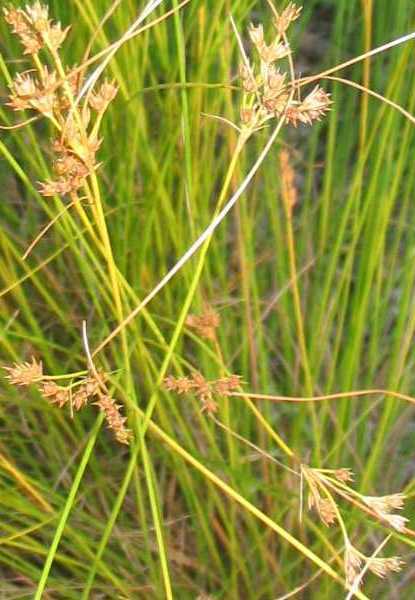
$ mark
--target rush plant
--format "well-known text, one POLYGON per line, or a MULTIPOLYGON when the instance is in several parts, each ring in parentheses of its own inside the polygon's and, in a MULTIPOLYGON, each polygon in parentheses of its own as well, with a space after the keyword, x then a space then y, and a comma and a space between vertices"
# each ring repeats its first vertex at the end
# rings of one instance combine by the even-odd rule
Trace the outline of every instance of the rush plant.
POLYGON ((414 486, 410 437, 414 386, 411 348, 415 326, 411 297, 415 281, 411 220, 414 86, 410 65, 411 9, 375 11, 371 1, 337 3, 326 24, 334 23, 333 49, 324 35, 310 33, 313 49, 295 49, 299 39, 306 40, 318 4, 215 2, 150 0, 137 15, 135 2, 10 3, 3 9, 1 71, 4 83, 0 174, 3 190, 0 271, 2 307, 1 332, 5 390, 0 406, 4 441, 0 443, 1 508, 6 518, 0 545, 0 561, 5 597, 114 598, 247 598, 255 600, 295 597, 402 597, 410 590, 403 567, 412 563, 415 532, 410 527, 414 486), (396 38, 384 43, 391 24, 396 26, 396 38), (354 68, 348 79, 337 72, 354 68))

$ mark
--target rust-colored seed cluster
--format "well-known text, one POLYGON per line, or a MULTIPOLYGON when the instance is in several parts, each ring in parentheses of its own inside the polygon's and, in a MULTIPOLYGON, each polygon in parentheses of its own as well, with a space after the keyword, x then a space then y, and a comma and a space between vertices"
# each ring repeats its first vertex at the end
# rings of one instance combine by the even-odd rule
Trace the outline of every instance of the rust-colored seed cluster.
POLYGON ((107 392, 105 383, 106 377, 103 373, 92 373, 83 378, 79 378, 67 386, 59 385, 53 377, 44 375, 42 363, 32 358, 31 362, 16 363, 10 367, 4 367, 8 373, 7 377, 12 384, 20 386, 36 385, 41 394, 48 402, 61 408, 69 405, 72 410, 79 411, 92 401, 105 415, 107 426, 113 431, 118 443, 129 444, 132 436, 131 431, 125 427, 126 417, 122 416, 120 411, 121 407, 107 392))
POLYGON ((291 56, 291 51, 286 38, 286 33, 291 23, 299 17, 302 9, 291 2, 282 13, 275 17, 273 24, 276 30, 276 35, 270 45, 266 43, 262 23, 256 26, 251 24, 248 33, 256 51, 256 56, 252 65, 247 60, 240 66, 240 74, 244 95, 241 110, 241 119, 243 124, 251 130, 262 127, 269 119, 284 117, 287 123, 297 126, 299 123, 311 125, 314 121, 321 119, 329 109, 331 104, 330 96, 318 85, 302 100, 298 100, 299 90, 293 90, 294 81, 288 84, 287 72, 283 72, 276 66, 278 62, 291 56))
POLYGON ((111 82, 105 81, 99 89, 80 101, 75 102, 83 84, 83 74, 81 69, 65 69, 60 59, 59 49, 66 38, 69 28, 63 30, 60 23, 55 23, 49 18, 48 7, 36 2, 25 9, 4 8, 4 15, 13 32, 20 40, 24 48, 24 52, 33 58, 34 69, 17 74, 10 86, 9 106, 15 111, 30 110, 50 120, 56 130, 56 138, 51 142, 56 158, 53 165, 55 178, 40 184, 39 191, 43 196, 61 196, 76 194, 98 167, 96 155, 101 143, 98 134, 102 117, 117 93, 117 87, 111 82))
POLYGON ((214 341, 216 338, 216 331, 220 324, 220 318, 217 312, 215 312, 212 308, 208 307, 201 315, 189 315, 186 320, 186 324, 191 328, 194 329, 199 336, 214 341))
POLYGON ((172 376, 166 377, 164 381, 165 388, 170 391, 173 391, 180 395, 192 393, 196 395, 200 400, 202 405, 202 412, 213 413, 217 412, 218 406, 215 397, 228 396, 234 391, 240 387, 241 383, 241 378, 237 375, 233 375, 212 381, 207 381, 202 374, 195 372, 189 377, 184 377, 176 378, 172 376))
POLYGON ((60 23, 53 23, 49 20, 48 7, 37 1, 32 6, 28 5, 25 10, 10 7, 4 9, 4 16, 6 21, 11 27, 14 34, 18 36, 24 48, 24 54, 35 55, 43 48, 47 45, 57 50, 65 40, 70 27, 63 30, 60 23))
POLYGON ((279 154, 280 169, 281 177, 281 189, 283 201, 288 215, 291 216, 293 209, 297 202, 297 189, 295 183, 295 173, 290 161, 290 157, 288 151, 282 150, 279 154))
POLYGON ((356 583, 360 583, 361 574, 363 566, 367 564, 367 568, 376 575, 382 579, 393 572, 399 572, 405 564, 398 556, 382 558, 374 557, 374 558, 366 556, 359 551, 351 544, 347 542, 344 557, 346 581, 351 586, 356 586, 356 583))
POLYGON ((400 571, 404 563, 399 557, 375 558, 366 556, 353 546, 347 534, 346 528, 342 518, 340 510, 333 496, 333 492, 355 504, 355 500, 368 506, 378 518, 385 522, 401 533, 404 529, 407 519, 392 512, 403 508, 405 496, 400 493, 386 496, 372 497, 365 496, 357 492, 347 484, 353 480, 353 474, 350 469, 345 468, 337 469, 314 469, 302 464, 301 470, 303 478, 307 484, 309 492, 308 501, 308 508, 315 510, 324 524, 329 527, 337 521, 341 522, 345 545, 344 564, 346 581, 352 587, 360 584, 362 569, 364 565, 378 577, 383 578, 392 572, 400 571))

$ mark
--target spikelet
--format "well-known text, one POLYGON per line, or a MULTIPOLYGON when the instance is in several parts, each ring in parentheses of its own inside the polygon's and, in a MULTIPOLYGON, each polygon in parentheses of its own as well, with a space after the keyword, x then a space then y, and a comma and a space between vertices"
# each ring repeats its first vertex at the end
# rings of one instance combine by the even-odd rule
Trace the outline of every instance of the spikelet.
POLYGON ((27 386, 42 380, 43 372, 42 362, 38 362, 33 356, 31 362, 14 363, 14 365, 10 367, 6 366, 4 368, 8 373, 7 378, 12 384, 20 386, 27 386))

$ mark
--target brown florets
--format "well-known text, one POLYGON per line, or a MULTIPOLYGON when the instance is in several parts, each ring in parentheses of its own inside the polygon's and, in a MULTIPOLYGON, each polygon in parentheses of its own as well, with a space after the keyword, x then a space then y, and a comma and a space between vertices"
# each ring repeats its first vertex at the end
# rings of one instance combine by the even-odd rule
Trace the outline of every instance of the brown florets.
POLYGON ((62 408, 71 401, 71 393, 70 389, 66 387, 60 386, 54 381, 44 381, 40 386, 40 391, 43 397, 48 400, 49 403, 55 405, 55 404, 60 408, 62 408))
POLYGON ((60 385, 53 376, 44 376, 42 364, 33 358, 31 362, 16 363, 10 367, 4 367, 8 373, 7 378, 13 385, 24 386, 35 384, 43 398, 51 404, 61 408, 68 406, 73 410, 78 411, 85 407, 92 399, 96 399, 95 404, 104 412, 108 427, 114 432, 115 437, 120 443, 128 444, 132 437, 132 432, 125 427, 126 418, 121 415, 121 406, 107 393, 106 382, 107 377, 105 373, 95 372, 66 386, 60 385))
POLYGON ((95 403, 105 415, 106 421, 108 426, 113 432, 118 442, 128 445, 132 438, 132 432, 125 427, 126 417, 121 416, 120 410, 121 406, 116 403, 115 400, 108 395, 101 394, 95 403))
POLYGON ((316 86, 308 96, 300 103, 293 104, 288 107, 286 113, 286 121, 296 127, 299 123, 307 125, 311 125, 313 121, 320 120, 330 109, 332 102, 330 99, 330 95, 325 92, 320 86, 316 86))
POLYGON ((282 150, 279 155, 279 160, 280 166, 282 195, 284 203, 289 214, 291 215, 293 209, 297 202, 297 189, 295 183, 295 172, 291 164, 289 153, 285 150, 282 150))
POLYGON ((354 480, 354 476, 353 471, 349 468, 340 468, 333 471, 333 474, 336 479, 344 483, 351 482, 354 480))
POLYGON ((41 76, 34 77, 30 72, 18 73, 10 86, 11 92, 9 99, 8 105, 15 110, 34 110, 47 117, 53 117, 54 113, 54 109, 57 101, 56 89, 57 85, 57 77, 55 72, 50 72, 46 66, 42 68, 41 76))
POLYGON ((228 396, 241 385, 241 379, 239 375, 234 375, 211 381, 207 381, 201 373, 195 372, 189 377, 174 378, 173 376, 169 376, 164 379, 164 385, 167 390, 176 392, 180 395, 186 394, 192 392, 200 399, 202 406, 202 412, 212 413, 217 412, 218 406, 215 400, 215 396, 228 396))
POLYGON ((351 544, 347 544, 345 552, 344 560, 346 579, 347 583, 351 586, 355 586, 361 572, 363 560, 360 554, 351 544))
POLYGON ((196 332, 202 337, 211 340, 216 340, 216 331, 220 324, 220 319, 219 314, 209 307, 205 309, 204 314, 198 315, 189 315, 186 320, 186 324, 191 328, 195 329, 196 332))
POLYGON ((11 7, 3 9, 4 18, 11 27, 14 34, 18 37, 24 48, 24 54, 34 55, 38 53, 45 45, 54 50, 58 49, 64 41, 70 28, 63 30, 60 23, 55 23, 50 20, 48 7, 37 1, 31 5, 27 5, 25 10, 11 7))
POLYGON ((8 373, 7 378, 12 384, 20 386, 27 386, 42 380, 43 372, 42 362, 38 362, 33 356, 31 362, 14 363, 14 365, 10 367, 6 366, 4 368, 8 373))
POLYGON ((298 19, 302 11, 302 7, 298 6, 294 3, 290 2, 280 15, 276 16, 274 20, 274 24, 277 30, 279 35, 282 36, 285 34, 292 22, 298 19))
POLYGON ((377 497, 375 496, 361 496, 363 502, 377 514, 382 520, 395 529, 400 532, 404 531, 408 520, 407 518, 396 514, 392 514, 392 510, 401 510, 404 505, 405 495, 401 493, 377 497))
POLYGON ((53 145, 57 154, 54 164, 54 176, 38 185, 40 193, 45 196, 76 194, 98 167, 96 156, 101 144, 98 134, 102 115, 117 93, 117 89, 113 82, 105 81, 88 100, 82 100, 75 106, 75 100, 82 86, 84 71, 80 69, 67 69, 61 62, 57 51, 66 38, 69 28, 63 29, 61 24, 50 19, 48 6, 37 1, 22 9, 6 8, 2 11, 6 20, 25 47, 25 53, 36 54, 43 48, 52 56, 52 61, 56 66, 56 70, 50 70, 41 56, 35 56, 34 69, 16 75, 11 85, 8 105, 15 111, 30 110, 50 119, 60 136, 59 143, 53 145), (99 114, 92 120, 89 106, 97 110, 99 114))
POLYGON ((405 563, 397 555, 392 557, 380 558, 368 558, 368 566, 369 570, 382 579, 392 572, 397 572, 401 571, 405 563))
POLYGON ((308 502, 308 509, 310 510, 314 509, 323 523, 329 528, 334 523, 337 518, 335 507, 331 499, 322 497, 320 492, 318 476, 314 470, 303 466, 302 470, 309 487, 308 502))
POLYGON ((104 81, 104 82, 96 93, 92 93, 89 98, 89 106, 99 113, 105 112, 109 105, 115 98, 118 92, 118 89, 114 82, 104 81))
POLYGON ((331 102, 329 95, 317 85, 303 100, 299 100, 299 87, 294 99, 293 91, 294 81, 287 84, 287 73, 280 71, 275 64, 279 61, 290 57, 291 51, 286 38, 286 32, 291 23, 299 17, 301 8, 290 2, 281 15, 274 11, 276 15, 273 22, 278 32, 270 44, 265 41, 264 29, 262 24, 256 25, 250 24, 248 31, 249 36, 256 51, 257 57, 252 66, 245 56, 245 62, 240 68, 240 75, 244 92, 244 96, 240 113, 243 124, 248 128, 254 130, 261 127, 269 120, 275 117, 280 118, 285 117, 286 122, 296 127, 299 124, 309 125, 323 117, 330 108, 331 102))

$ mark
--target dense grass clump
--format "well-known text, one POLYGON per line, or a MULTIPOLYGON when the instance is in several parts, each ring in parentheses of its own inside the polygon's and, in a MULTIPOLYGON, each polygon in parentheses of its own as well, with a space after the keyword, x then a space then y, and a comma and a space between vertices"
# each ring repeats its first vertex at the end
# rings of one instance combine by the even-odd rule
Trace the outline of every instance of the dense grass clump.
POLYGON ((415 531, 411 529, 414 489, 413 451, 415 234, 412 222, 415 90, 412 33, 415 12, 412 2, 308 1, 303 8, 291 2, 237 0, 150 2, 95 0, 23 4, 17 1, 4 6, 1 24, 0 178, 2 193, 0 235, 1 360, 3 365, 0 454, 2 533, 0 539, 1 598, 146 598, 275 600, 285 598, 410 598, 415 531))

